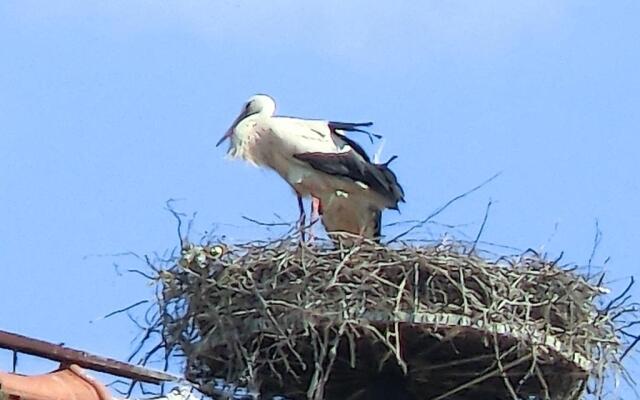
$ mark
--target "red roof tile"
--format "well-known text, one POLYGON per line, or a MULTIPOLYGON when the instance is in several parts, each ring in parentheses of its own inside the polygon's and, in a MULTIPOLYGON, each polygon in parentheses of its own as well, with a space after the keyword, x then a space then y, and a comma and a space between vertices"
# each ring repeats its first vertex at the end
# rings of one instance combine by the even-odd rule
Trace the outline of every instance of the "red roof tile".
POLYGON ((9 399, 32 400, 109 400, 113 399, 106 387, 96 380, 87 375, 83 369, 76 365, 71 365, 70 367, 54 371, 43 375, 33 376, 26 376, 10 373, 0 372, 0 393, 8 395, 9 399))

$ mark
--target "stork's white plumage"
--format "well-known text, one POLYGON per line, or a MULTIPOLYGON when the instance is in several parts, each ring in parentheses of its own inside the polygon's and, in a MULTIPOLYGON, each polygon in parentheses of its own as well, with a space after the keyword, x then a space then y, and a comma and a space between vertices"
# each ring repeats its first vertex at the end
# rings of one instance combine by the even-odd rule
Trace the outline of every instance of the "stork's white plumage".
POLYGON ((369 237, 379 236, 379 216, 382 209, 389 208, 397 209, 398 202, 403 200, 403 192, 394 175, 385 164, 373 164, 359 145, 344 135, 344 131, 359 131, 372 123, 346 123, 275 116, 275 101, 267 95, 255 95, 249 99, 236 119, 217 145, 230 138, 228 154, 233 158, 241 158, 255 165, 271 168, 287 181, 298 195, 301 223, 305 223, 301 197, 311 196, 319 200, 323 215, 323 222, 328 231, 343 231, 369 237))

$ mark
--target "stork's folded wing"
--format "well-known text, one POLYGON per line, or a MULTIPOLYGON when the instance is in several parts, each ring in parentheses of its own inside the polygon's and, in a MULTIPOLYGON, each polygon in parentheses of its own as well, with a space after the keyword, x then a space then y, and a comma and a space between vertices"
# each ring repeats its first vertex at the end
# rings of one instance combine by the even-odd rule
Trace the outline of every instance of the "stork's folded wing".
POLYGON ((389 199, 397 206, 397 202, 402 200, 397 195, 402 192, 393 173, 390 174, 386 165, 373 164, 365 160, 359 155, 352 151, 341 153, 330 153, 312 152, 296 154, 294 157, 309 164, 313 168, 317 170, 331 175, 343 177, 365 185, 372 190, 389 199))

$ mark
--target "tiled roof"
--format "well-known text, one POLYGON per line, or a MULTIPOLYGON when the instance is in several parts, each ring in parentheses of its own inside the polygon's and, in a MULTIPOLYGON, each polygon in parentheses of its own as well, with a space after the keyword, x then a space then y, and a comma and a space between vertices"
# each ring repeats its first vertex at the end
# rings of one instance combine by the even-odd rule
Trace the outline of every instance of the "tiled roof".
POLYGON ((96 355, 37 339, 28 337, 5 331, 0 330, 0 348, 5 348, 15 352, 28 354, 59 362, 63 365, 77 365, 90 370, 108 373, 114 375, 143 382, 158 383, 176 380, 177 377, 161 371, 151 370, 143 367, 96 355))
POLYGON ((10 400, 112 400, 112 397, 104 385, 86 374, 84 370, 76 365, 72 365, 43 375, 27 376, 11 373, 0 372, 0 393, 10 400))
POLYGON ((150 369, 101 356, 9 332, 0 330, 0 348, 9 349, 16 353, 23 353, 59 362, 62 368, 46 374, 34 376, 26 376, 14 373, 0 372, 0 400, 110 400, 114 399, 104 385, 88 375, 83 368, 95 371, 102 372, 139 382, 156 383, 176 381, 180 378, 164 372, 150 369))

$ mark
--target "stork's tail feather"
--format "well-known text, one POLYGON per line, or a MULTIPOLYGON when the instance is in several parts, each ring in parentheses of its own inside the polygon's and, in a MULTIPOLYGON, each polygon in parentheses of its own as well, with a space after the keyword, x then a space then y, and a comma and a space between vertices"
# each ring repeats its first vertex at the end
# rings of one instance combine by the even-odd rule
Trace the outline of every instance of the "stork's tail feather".
POLYGON ((404 195, 404 190, 399 183, 395 174, 388 166, 390 162, 394 160, 397 157, 395 156, 386 162, 381 164, 374 164, 381 173, 384 178, 385 182, 384 186, 387 190, 388 197, 395 203, 395 206, 390 208, 398 210, 398 202, 405 202, 404 195))

